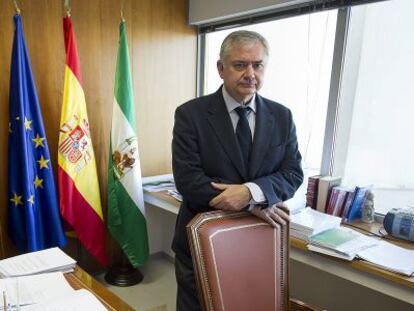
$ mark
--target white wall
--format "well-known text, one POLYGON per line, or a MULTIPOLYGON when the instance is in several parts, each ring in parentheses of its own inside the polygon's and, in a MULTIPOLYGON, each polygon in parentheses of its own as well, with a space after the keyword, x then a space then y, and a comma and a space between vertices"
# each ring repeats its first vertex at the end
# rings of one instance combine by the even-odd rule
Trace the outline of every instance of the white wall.
POLYGON ((150 254, 153 255, 159 253, 163 253, 173 258, 175 253, 171 250, 171 246, 174 234, 176 218, 177 215, 153 205, 146 203, 146 215, 147 219, 148 231, 150 254))

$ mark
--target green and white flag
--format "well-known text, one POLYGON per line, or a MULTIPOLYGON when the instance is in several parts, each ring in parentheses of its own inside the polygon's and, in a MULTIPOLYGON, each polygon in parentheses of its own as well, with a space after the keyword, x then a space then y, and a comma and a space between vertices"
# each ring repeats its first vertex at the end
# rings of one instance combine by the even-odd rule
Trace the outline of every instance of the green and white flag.
POLYGON ((113 237, 117 240, 131 264, 135 267, 142 265, 147 260, 149 252, 148 245, 147 226, 145 216, 145 208, 143 198, 140 162, 139 157, 134 111, 134 100, 127 40, 125 23, 123 20, 120 25, 120 36, 115 78, 114 99, 109 156, 108 183, 108 227, 113 237))

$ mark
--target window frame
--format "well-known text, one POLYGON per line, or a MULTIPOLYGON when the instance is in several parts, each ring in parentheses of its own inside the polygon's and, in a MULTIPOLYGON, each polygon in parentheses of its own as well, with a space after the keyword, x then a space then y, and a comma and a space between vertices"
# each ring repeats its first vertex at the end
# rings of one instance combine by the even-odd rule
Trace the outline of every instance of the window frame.
MULTIPOLYGON (((357 31, 358 27, 350 28, 351 12, 352 5, 351 6, 331 7, 328 9, 337 9, 337 20, 334 44, 334 50, 331 73, 324 139, 320 169, 320 174, 325 175, 330 175, 343 176, 345 169, 345 165, 350 134, 353 109, 353 101, 348 99, 353 98, 356 89, 355 78, 358 74, 358 66, 350 65, 358 63, 360 55, 360 47, 362 43, 361 36, 350 36, 350 42, 348 34, 354 30, 357 31), (348 67, 345 71, 343 70, 346 65, 348 67), (347 105, 341 104, 344 100, 347 105), (342 119, 338 122, 338 116, 342 119)), ((289 10, 285 12, 277 12, 277 14, 270 14, 248 19, 246 18, 228 22, 225 22, 218 26, 199 26, 197 38, 197 82, 196 93, 198 97, 204 95, 206 90, 205 85, 206 33, 238 27, 306 14, 327 9, 326 7, 318 8, 314 7, 309 9, 296 11, 289 10)), ((365 17, 352 14, 352 25, 362 25, 365 17)), ((375 0, 371 1, 361 1, 357 4, 364 4, 384 1, 382 0, 375 0)), ((385 216, 376 212, 376 220, 382 221, 385 216)))
MULTIPOLYGON (((350 7, 339 8, 337 12, 337 21, 334 46, 334 55, 333 55, 329 95, 325 130, 321 164, 321 174, 327 175, 333 173, 334 154, 335 146, 335 135, 341 84, 341 77, 345 53, 347 34, 349 23, 350 7)), ((210 33, 204 28, 199 28, 197 39, 197 84, 196 93, 198 97, 205 94, 205 83, 206 33, 210 33)), ((234 28, 246 25, 246 23, 234 23, 231 27, 228 25, 224 28, 234 28)), ((262 20, 258 19, 254 23, 270 21, 267 18, 262 20)), ((223 28, 215 28, 214 31, 223 30, 223 28)), ((288 18, 293 16, 291 14, 283 18, 288 18)), ((280 19, 280 15, 279 17, 272 20, 280 19)))

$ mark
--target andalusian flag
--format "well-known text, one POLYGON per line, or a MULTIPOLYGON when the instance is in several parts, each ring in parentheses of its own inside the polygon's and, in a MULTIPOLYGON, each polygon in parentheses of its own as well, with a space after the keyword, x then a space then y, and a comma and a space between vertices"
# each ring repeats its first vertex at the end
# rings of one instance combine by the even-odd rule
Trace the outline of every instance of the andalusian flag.
POLYGON ((105 233, 95 158, 91 138, 79 63, 75 38, 70 17, 68 16, 63 19, 66 53, 67 53, 64 84, 64 90, 60 126, 58 157, 58 175, 61 213, 66 220, 74 229, 79 239, 86 249, 103 265, 107 266, 107 259, 105 233))
POLYGON ((115 90, 111 134, 108 179, 108 226, 111 233, 118 242, 131 263, 135 267, 143 264, 148 257, 148 239, 142 188, 140 164, 135 124, 133 91, 130 68, 125 22, 123 20, 120 25, 120 36, 115 78, 115 90))

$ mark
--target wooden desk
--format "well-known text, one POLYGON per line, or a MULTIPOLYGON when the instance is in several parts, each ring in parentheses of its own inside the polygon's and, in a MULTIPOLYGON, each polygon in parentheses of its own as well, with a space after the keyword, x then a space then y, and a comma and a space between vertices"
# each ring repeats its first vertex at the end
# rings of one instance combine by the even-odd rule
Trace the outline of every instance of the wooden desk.
POLYGON ((74 272, 65 274, 66 279, 74 289, 80 289, 84 288, 92 292, 102 303, 108 310, 125 311, 131 311, 136 310, 123 301, 116 295, 110 291, 103 285, 82 269, 77 266, 74 272))

